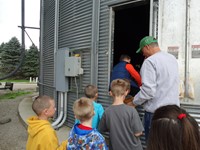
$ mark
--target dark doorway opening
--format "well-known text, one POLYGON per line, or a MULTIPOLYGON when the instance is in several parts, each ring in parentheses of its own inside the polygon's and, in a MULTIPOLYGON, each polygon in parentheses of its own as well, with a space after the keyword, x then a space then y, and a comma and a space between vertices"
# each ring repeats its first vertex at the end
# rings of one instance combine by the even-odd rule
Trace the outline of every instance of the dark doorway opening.
POLYGON ((117 9, 115 10, 114 27, 114 45, 113 62, 113 66, 119 62, 120 55, 122 54, 126 54, 130 56, 131 58, 131 62, 137 71, 139 71, 144 59, 143 55, 140 53, 141 54, 136 54, 137 49, 139 48, 139 43, 141 39, 145 36, 149 35, 149 31, 150 5, 149 3, 141 4, 138 5, 137 3, 133 5, 125 8, 117 9))

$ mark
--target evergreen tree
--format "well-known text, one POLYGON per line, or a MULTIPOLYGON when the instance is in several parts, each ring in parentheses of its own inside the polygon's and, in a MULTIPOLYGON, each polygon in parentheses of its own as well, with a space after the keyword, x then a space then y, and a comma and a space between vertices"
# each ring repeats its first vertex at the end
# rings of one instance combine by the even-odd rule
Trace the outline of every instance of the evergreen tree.
POLYGON ((1 43, 0 48, 0 56, 1 54, 4 50, 5 43, 3 43, 5 42, 1 43))
MULTIPOLYGON (((1 58, 2 54, 3 50, 4 52, 5 43, 2 43, 0 46, 0 70, 1 70, 2 64, 2 56, 1 58)), ((0 72, 0 76, 3 76, 5 74, 1 71, 0 72)))
POLYGON ((2 60, 1 56, 3 51, 4 51, 5 43, 2 43, 0 46, 0 67, 1 65, 1 60, 2 60))
POLYGON ((1 59, 1 72, 5 73, 6 74, 7 74, 14 70, 19 63, 20 61, 21 50, 20 47, 21 49, 21 44, 20 44, 18 39, 15 37, 14 37, 7 43, 2 45, 4 46, 0 47, 2 48, 1 59))
POLYGON ((28 51, 26 51, 26 54, 24 64, 22 68, 23 75, 25 78, 34 77, 32 78, 38 77, 39 73, 39 52, 37 47, 33 45, 31 46, 30 47, 28 51))

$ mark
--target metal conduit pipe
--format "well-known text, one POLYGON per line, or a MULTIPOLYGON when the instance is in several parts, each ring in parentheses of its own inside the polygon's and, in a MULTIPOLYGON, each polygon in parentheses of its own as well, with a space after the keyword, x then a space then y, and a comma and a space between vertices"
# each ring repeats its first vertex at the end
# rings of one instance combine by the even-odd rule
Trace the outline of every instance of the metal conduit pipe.
POLYGON ((58 31, 59 17, 59 0, 55 0, 55 20, 54 25, 55 23, 54 28, 54 87, 56 83, 56 73, 55 70, 56 72, 55 66, 56 68, 56 60, 57 62, 56 57, 56 53, 58 49, 58 31))
MULTIPOLYGON (((40 40, 39 44, 40 54, 40 60, 43 60, 43 46, 44 48, 43 43, 44 39, 43 41, 44 35, 43 37, 44 25, 44 0, 41 0, 40 3, 40 40)), ((40 72, 38 85, 40 89, 39 91, 42 93, 44 92, 43 86, 41 89, 40 82, 44 83, 42 82, 44 82, 43 75, 44 74, 43 67, 43 61, 40 61, 40 67, 39 65, 40 69, 39 70, 40 72)))
POLYGON ((59 124, 63 117, 63 113, 64 115, 63 110, 63 94, 60 92, 58 92, 59 97, 58 100, 60 100, 60 112, 57 118, 52 124, 52 125, 54 129, 56 125, 59 124))
POLYGON ((60 128, 64 123, 66 121, 67 115, 67 92, 61 94, 65 95, 64 96, 64 100, 63 98, 64 102, 64 116, 59 124, 54 127, 56 129, 60 128))
POLYGON ((189 72, 190 74, 189 69, 189 51, 188 47, 189 43, 188 40, 189 24, 189 12, 188 10, 189 6, 189 2, 190 1, 186 0, 186 18, 185 27, 186 25, 185 30, 185 96, 188 97, 189 95, 189 90, 188 92, 189 84, 189 72))
MULTIPOLYGON (((55 24, 54 39, 54 85, 55 87, 56 77, 55 69, 56 63, 56 53, 58 49, 58 31, 59 15, 59 0, 56 0, 55 3, 55 24)), ((52 123, 52 125, 55 129, 55 126, 59 124, 63 117, 63 94, 59 92, 58 91, 59 96, 58 101, 60 100, 60 112, 56 120, 54 120, 56 121, 52 123)))

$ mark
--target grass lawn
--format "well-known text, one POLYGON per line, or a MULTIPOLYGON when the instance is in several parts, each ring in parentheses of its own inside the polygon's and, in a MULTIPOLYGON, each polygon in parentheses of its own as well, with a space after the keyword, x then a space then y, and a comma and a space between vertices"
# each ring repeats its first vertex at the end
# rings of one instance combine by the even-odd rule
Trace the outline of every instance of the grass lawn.
POLYGON ((30 81, 28 80, 20 80, 22 79, 18 80, 6 79, 8 80, 0 80, 0 82, 24 82, 28 83, 30 81))
POLYGON ((28 91, 24 91, 20 90, 18 91, 13 91, 0 95, 0 100, 7 99, 14 99, 19 96, 28 95, 26 94, 30 94, 33 92, 28 91))

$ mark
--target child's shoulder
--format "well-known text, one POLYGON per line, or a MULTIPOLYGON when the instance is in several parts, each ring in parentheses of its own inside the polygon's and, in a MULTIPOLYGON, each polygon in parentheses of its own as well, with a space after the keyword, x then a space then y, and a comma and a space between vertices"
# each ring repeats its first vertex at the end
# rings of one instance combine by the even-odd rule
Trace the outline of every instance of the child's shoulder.
POLYGON ((138 111, 133 107, 129 106, 125 104, 120 104, 122 105, 111 105, 105 109, 107 110, 105 111, 114 111, 112 110, 126 111, 133 112, 134 113, 138 111))
POLYGON ((126 110, 128 110, 130 112, 136 114, 134 113, 138 113, 135 107, 129 106, 125 104, 126 108, 126 110))
POLYGON ((100 132, 96 129, 94 129, 92 133, 92 136, 97 138, 94 139, 100 140, 104 140, 104 138, 100 132))
POLYGON ((95 101, 93 101, 94 108, 95 106, 98 107, 103 107, 102 104, 99 103, 95 101))

